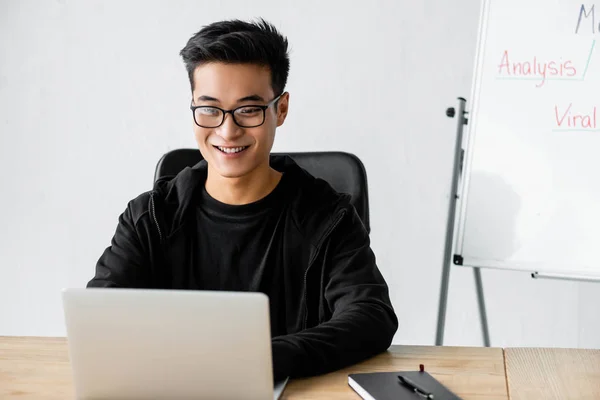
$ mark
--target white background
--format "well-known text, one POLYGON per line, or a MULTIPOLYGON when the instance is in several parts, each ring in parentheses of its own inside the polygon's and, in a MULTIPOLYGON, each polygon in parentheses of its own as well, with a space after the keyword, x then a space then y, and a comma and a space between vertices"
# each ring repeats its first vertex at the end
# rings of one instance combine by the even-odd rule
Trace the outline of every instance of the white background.
MULTIPOLYGON (((443 1, 225 1, 11 1, 0 1, 0 228, 0 335, 65 335, 59 291, 64 286, 84 286, 93 275, 95 262, 112 237, 119 215, 129 200, 150 188, 156 161, 169 149, 194 146, 187 77, 178 52, 200 27, 217 19, 264 17, 280 28, 291 42, 290 116, 276 138, 275 151, 342 150, 357 154, 366 165, 369 180, 373 244, 380 268, 388 282, 400 324, 395 344, 433 344, 434 340, 456 121, 445 116, 445 108, 456 104, 456 97, 470 95, 480 5, 478 0, 443 1)), ((493 346, 537 346, 600 347, 599 285, 557 281, 532 281, 526 273, 484 270, 483 274, 493 346)), ((471 268, 452 268, 445 345, 478 345, 482 344, 471 268)))

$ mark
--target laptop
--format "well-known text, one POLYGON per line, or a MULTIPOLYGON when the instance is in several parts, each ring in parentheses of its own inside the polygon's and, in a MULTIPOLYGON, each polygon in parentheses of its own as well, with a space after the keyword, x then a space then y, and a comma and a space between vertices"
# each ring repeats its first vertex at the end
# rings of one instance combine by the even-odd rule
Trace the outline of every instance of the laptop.
POLYGON ((245 292, 158 290, 98 288, 80 289, 63 289, 62 296, 70 358, 72 366, 76 398, 80 400, 93 399, 257 399, 279 399, 287 381, 274 383, 273 379, 268 296, 261 293, 245 292))

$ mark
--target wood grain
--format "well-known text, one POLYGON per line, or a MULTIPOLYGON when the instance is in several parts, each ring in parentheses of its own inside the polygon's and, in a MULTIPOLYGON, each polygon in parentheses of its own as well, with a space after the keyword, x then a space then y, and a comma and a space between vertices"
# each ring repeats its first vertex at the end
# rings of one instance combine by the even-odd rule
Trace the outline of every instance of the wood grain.
POLYGON ((506 370, 510 399, 515 400, 525 399, 529 400, 542 399, 546 400, 557 399, 563 400, 574 399, 600 399, 600 350, 543 348, 509 348, 505 350, 506 370))
POLYGON ((65 338, 5 337, 0 337, 0 399, 58 399, 65 400, 74 398, 72 375, 68 354, 67 345, 65 338))
MULTIPOLYGON (((289 383, 284 393, 283 399, 360 399, 347 384, 347 377, 349 373, 407 370, 417 370, 420 363, 424 364, 427 371, 465 400, 476 399, 507 399, 503 354, 501 349, 415 346, 392 346, 388 351, 369 360, 346 369, 333 373, 311 378, 294 380, 289 383)), ((66 339, 61 338, 9 337, 0 337, 0 399, 73 399, 73 384, 66 339)))
POLYGON ((404 370, 418 370, 420 364, 425 364, 425 370, 456 394, 465 400, 486 399, 494 400, 499 399, 508 399, 505 377, 504 364, 502 349, 488 348, 415 346, 392 346, 387 352, 354 366, 332 373, 316 377, 295 380, 290 382, 284 393, 283 399, 331 400, 346 399, 361 399, 348 385, 347 377, 350 373, 399 371, 404 370))

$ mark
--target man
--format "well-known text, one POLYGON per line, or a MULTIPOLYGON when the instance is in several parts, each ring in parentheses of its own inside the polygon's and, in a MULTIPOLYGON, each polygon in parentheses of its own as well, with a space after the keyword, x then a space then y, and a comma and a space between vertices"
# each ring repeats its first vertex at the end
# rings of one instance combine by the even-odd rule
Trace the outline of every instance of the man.
POLYGON ((376 265, 368 235, 347 195, 338 194, 326 182, 314 178, 288 158, 270 156, 277 126, 283 125, 288 112, 289 94, 284 91, 289 69, 286 39, 271 25, 263 20, 253 23, 235 20, 215 23, 205 27, 191 38, 181 53, 188 72, 192 91, 191 107, 196 141, 205 161, 172 179, 159 182, 154 189, 131 201, 121 216, 111 244, 98 261, 95 275, 87 287, 115 287, 247 291, 262 292, 269 295, 274 375, 275 379, 314 375, 329 372, 357 362, 387 349, 397 329, 398 322, 390 301, 387 286, 376 265))

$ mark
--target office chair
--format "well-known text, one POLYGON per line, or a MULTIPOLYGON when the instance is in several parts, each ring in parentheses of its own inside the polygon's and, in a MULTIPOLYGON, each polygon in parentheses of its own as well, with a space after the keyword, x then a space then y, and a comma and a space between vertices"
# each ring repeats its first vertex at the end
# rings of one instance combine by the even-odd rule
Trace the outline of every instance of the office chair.
MULTIPOLYGON (((336 191, 349 194, 353 204, 367 231, 370 232, 368 193, 366 172, 363 164, 358 157, 352 154, 343 152, 299 152, 295 153, 271 153, 275 155, 288 155, 301 167, 314 176, 328 182, 336 191)), ((157 164, 154 177, 154 183, 160 178, 171 176, 176 176, 179 172, 187 167, 192 167, 204 159, 198 149, 175 149, 163 155, 157 164)))

